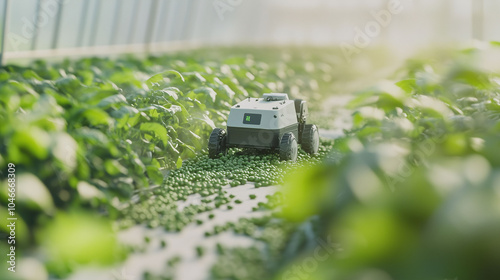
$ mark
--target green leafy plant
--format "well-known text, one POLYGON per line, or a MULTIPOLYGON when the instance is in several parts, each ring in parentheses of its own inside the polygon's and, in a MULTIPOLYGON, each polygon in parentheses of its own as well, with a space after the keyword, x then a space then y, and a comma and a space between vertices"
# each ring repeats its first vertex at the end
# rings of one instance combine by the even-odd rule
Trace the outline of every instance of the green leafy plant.
MULTIPOLYGON (((323 274, 340 279, 375 278, 381 276, 396 279, 470 279, 487 278, 498 270, 493 264, 500 261, 496 236, 500 235, 498 203, 500 198, 496 193, 500 171, 497 145, 500 133, 498 101, 500 97, 498 73, 486 71, 474 62, 479 50, 458 52, 443 61, 411 60, 398 72, 399 82, 386 82, 357 94, 352 101, 354 127, 344 138, 336 141, 333 149, 339 156, 334 160, 309 169, 291 178, 282 212, 290 221, 309 223, 312 216, 318 217, 316 224, 318 239, 335 241, 343 250, 320 260, 314 258, 314 249, 298 250, 291 255, 300 256, 306 251, 318 267, 305 275, 306 279, 321 279, 323 274)), ((303 265, 304 259, 296 256, 293 261, 282 267, 282 275, 293 275, 293 268, 303 265)))

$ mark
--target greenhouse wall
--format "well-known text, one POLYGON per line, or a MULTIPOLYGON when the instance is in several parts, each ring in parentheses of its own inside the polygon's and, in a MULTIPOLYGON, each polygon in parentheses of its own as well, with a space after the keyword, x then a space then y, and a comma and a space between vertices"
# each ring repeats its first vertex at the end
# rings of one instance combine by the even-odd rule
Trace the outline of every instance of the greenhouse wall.
POLYGON ((413 49, 431 44, 450 44, 464 42, 468 43, 473 39, 495 40, 500 37, 500 18, 494 13, 500 9, 500 2, 495 0, 440 0, 354 0, 348 1, 326 0, 29 0, 0 0, 0 13, 2 17, 2 34, 6 35, 2 43, 2 53, 6 59, 32 58, 50 56, 92 55, 97 54, 175 50, 203 45, 246 45, 250 44, 269 45, 332 45, 347 44, 382 45, 403 49, 413 49))

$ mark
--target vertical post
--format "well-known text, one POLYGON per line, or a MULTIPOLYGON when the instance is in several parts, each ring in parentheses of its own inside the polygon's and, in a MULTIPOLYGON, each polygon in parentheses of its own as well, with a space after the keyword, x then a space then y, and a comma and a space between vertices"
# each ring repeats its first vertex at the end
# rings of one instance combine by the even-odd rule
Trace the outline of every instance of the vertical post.
POLYGON ((165 16, 164 17, 164 12, 165 6, 169 5, 168 4, 167 1, 159 1, 157 8, 157 12, 154 32, 152 37, 153 37, 152 41, 157 42, 161 42, 161 34, 160 36, 161 29, 163 25, 162 20, 165 16), (163 14, 163 18, 162 16, 163 14))
POLYGON ((186 7, 186 11, 185 13, 182 31, 183 36, 182 40, 185 41, 189 38, 189 33, 191 30, 193 18, 194 10, 193 8, 194 4, 192 0, 187 0, 186 7))
MULTIPOLYGON (((207 43, 208 39, 206 38, 210 36, 210 32, 207 32, 206 28, 215 28, 210 26, 206 24, 212 21, 211 14, 206 11, 214 11, 213 2, 207 1, 201 1, 203 2, 199 5, 203 5, 198 9, 202 12, 198 12, 195 33, 198 37, 195 39, 199 42, 207 43)), ((249 24, 248 26, 255 29, 260 23, 256 23, 254 24, 249 24)), ((255 34, 255 32, 252 33, 255 34)), ((253 2, 252 5, 253 7, 253 2)), ((217 13, 212 13, 215 14, 217 13)))
POLYGON ((110 45, 115 45, 116 43, 118 33, 119 25, 119 21, 121 16, 122 6, 122 0, 115 0, 116 2, 115 9, 115 13, 113 22, 112 32, 111 36, 110 45))
POLYGON ((190 0, 186 0, 181 2, 185 5, 181 18, 180 16, 181 21, 182 19, 182 24, 178 30, 177 35, 175 39, 180 41, 186 36, 181 36, 184 34, 186 34, 187 26, 190 16, 190 8, 192 4, 192 1, 190 0))
POLYGON ((472 2, 472 35, 473 39, 480 40, 484 40, 484 24, 483 26, 484 20, 484 0, 471 0, 472 2))
POLYGON ((8 31, 8 16, 9 0, 4 0, 4 8, 3 15, 2 30, 0 46, 0 67, 3 66, 3 60, 6 47, 6 34, 8 31))
POLYGON ((174 0, 166 0, 168 1, 167 10, 165 16, 165 27, 163 35, 165 40, 163 41, 168 42, 171 37, 170 35, 173 33, 173 27, 176 21, 174 20, 176 19, 175 14, 175 8, 178 6, 174 0))
POLYGON ((75 47, 83 47, 83 43, 85 30, 87 18, 88 13, 89 5, 90 0, 82 0, 83 2, 82 13, 80 21, 79 31, 77 35, 78 39, 77 40, 77 46, 75 47))
POLYGON ((37 3, 36 9, 35 24, 32 41, 31 42, 31 50, 35 50, 37 45, 39 28, 40 21, 41 3, 42 0, 38 0, 37 3))
POLYGON ((195 33, 195 30, 197 26, 200 21, 202 14, 200 14, 202 6, 204 1, 197 1, 193 2, 190 2, 190 6, 188 7, 188 11, 186 17, 186 22, 187 20, 184 40, 187 41, 192 41, 194 37, 195 33))
POLYGON ((438 27, 434 31, 434 40, 443 43, 447 43, 451 42, 457 38, 452 38, 453 34, 450 30, 450 27, 452 23, 453 17, 453 7, 456 1, 450 0, 442 0, 439 9, 439 16, 436 17, 436 24, 434 24, 438 27), (442 36, 445 35, 447 36, 442 36))
POLYGON ((52 40, 52 45, 51 47, 54 51, 57 47, 61 26, 61 21, 63 10, 63 1, 59 1, 58 4, 58 9, 56 17, 55 27, 54 28, 54 32, 52 40))
POLYGON ((95 46, 98 29, 99 19, 100 18, 101 2, 100 0, 96 0, 92 25, 91 35, 89 44, 91 45, 89 46, 95 46))
POLYGON ((129 30, 128 43, 131 44, 132 44, 136 30, 136 25, 138 16, 139 4, 139 0, 135 0, 134 5, 132 10, 132 14, 130 22, 129 30))
POLYGON ((156 20, 158 4, 158 0, 151 0, 151 2, 149 14, 149 19, 148 24, 146 27, 146 38, 145 36, 146 51, 149 52, 150 50, 150 46, 153 40, 154 31, 156 26, 156 20))

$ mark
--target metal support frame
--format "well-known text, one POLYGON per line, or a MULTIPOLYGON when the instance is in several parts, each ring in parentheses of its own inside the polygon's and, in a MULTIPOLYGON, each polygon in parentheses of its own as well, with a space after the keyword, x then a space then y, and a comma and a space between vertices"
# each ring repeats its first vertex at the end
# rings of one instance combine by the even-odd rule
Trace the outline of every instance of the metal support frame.
POLYGON ((193 5, 192 0, 186 0, 181 2, 184 4, 183 10, 182 13, 179 13, 180 17, 179 21, 176 20, 175 22, 179 22, 182 21, 182 23, 177 30, 176 34, 175 35, 174 40, 178 40, 178 41, 182 40, 185 34, 187 28, 186 28, 189 21, 190 7, 193 5))
POLYGON ((139 4, 139 0, 135 0, 134 5, 132 10, 132 14, 130 22, 129 30, 128 43, 132 43, 135 35, 136 30, 136 26, 138 15, 139 4))
POLYGON ((158 12, 157 13, 159 1, 157 0, 151 0, 151 2, 149 14, 149 20, 145 30, 146 38, 145 36, 146 51, 149 52, 151 43, 152 43, 155 32, 156 23, 156 19, 158 12))
POLYGON ((158 42, 162 42, 164 41, 163 36, 163 32, 165 28, 168 24, 167 20, 168 20, 167 14, 169 10, 169 7, 170 1, 166 0, 162 0, 164 1, 161 1, 161 9, 159 9, 161 15, 159 20, 157 21, 158 23, 156 30, 156 35, 158 39, 158 42))
POLYGON ((172 20, 171 19, 175 19, 175 13, 176 1, 172 0, 165 0, 169 2, 166 6, 165 19, 165 23, 164 21, 165 28, 163 33, 163 37, 164 37, 163 41, 169 41, 170 38, 174 30, 173 28, 173 24, 168 24, 170 19, 171 22, 176 22, 172 20))
POLYGON ((194 23, 193 29, 191 32, 191 36, 195 36, 194 40, 197 41, 201 41, 203 36, 209 36, 211 32, 201 32, 200 34, 200 28, 204 27, 206 23, 210 21, 210 18, 207 18, 212 15, 210 13, 205 12, 213 9, 213 2, 207 1, 200 1, 200 3, 198 3, 197 13, 195 15, 196 19, 194 23))
POLYGON ((83 0, 82 13, 80 20, 79 30, 77 36, 77 46, 79 47, 83 46, 84 35, 86 28, 87 19, 89 7, 89 0, 83 0))
MULTIPOLYGON (((90 46, 95 46, 97 36, 99 20, 100 16, 101 6, 101 2, 100 0, 96 0, 95 4, 94 11, 92 26, 89 43, 90 46)), ((87 1, 89 0, 85 0, 87 1)))
POLYGON ((112 33, 110 37, 111 38, 110 43, 111 45, 115 45, 117 40, 118 31, 120 26, 119 24, 121 15, 123 1, 121 0, 114 0, 116 1, 115 6, 115 11, 112 28, 112 33))
POLYGON ((24 51, 19 50, 6 52, 8 33, 9 16, 13 3, 9 0, 0 0, 0 8, 4 5, 0 20, 2 31, 0 45, 0 67, 6 59, 19 59, 54 58, 65 56, 81 56, 111 54, 138 53, 157 51, 173 51, 183 49, 198 48, 199 46, 182 40, 192 36, 194 22, 190 23, 194 16, 192 8, 202 9, 197 4, 197 0, 151 0, 146 7, 148 16, 145 33, 142 35, 143 27, 139 27, 139 18, 144 1, 134 0, 132 14, 130 18, 130 26, 121 26, 125 4, 122 0, 116 0, 114 15, 110 36, 110 44, 100 46, 98 38, 103 6, 101 0, 81 0, 77 5, 81 8, 79 18, 75 29, 76 35, 75 42, 76 46, 67 48, 61 47, 64 18, 67 7, 64 7, 66 1, 58 0, 58 4, 54 19, 54 26, 50 35, 50 44, 48 49, 38 49, 41 28, 40 23, 43 11, 44 0, 33 0, 33 4, 36 4, 34 15, 35 26, 34 35, 30 40, 28 50, 24 51), (119 38, 118 30, 129 27, 128 41, 122 42, 119 38), (136 35, 140 35, 141 39, 137 39, 136 35), (178 21, 179 25, 171 24, 178 21))
POLYGON ((4 54, 6 50, 6 42, 5 42, 7 37, 6 34, 8 31, 8 18, 9 12, 8 14, 9 6, 9 1, 11 0, 4 0, 4 11, 2 26, 2 30, 0 46, 0 67, 3 66, 3 62, 4 54))
POLYGON ((61 21, 63 12, 63 8, 64 6, 63 1, 59 1, 58 6, 58 10, 56 16, 56 20, 54 28, 54 32, 53 34, 51 48, 56 50, 58 43, 61 27, 61 21))
POLYGON ((199 13, 201 10, 202 2, 198 1, 190 1, 187 10, 185 22, 185 27, 184 36, 183 40, 188 40, 192 39, 195 31, 195 28, 201 18, 199 13))
POLYGON ((472 35, 473 39, 482 40, 484 39, 484 0, 471 0, 472 2, 472 35))
POLYGON ((35 24, 34 28, 35 28, 32 39, 31 44, 31 50, 35 50, 38 40, 39 26, 40 22, 41 4, 42 0, 37 0, 36 11, 35 20, 35 24))

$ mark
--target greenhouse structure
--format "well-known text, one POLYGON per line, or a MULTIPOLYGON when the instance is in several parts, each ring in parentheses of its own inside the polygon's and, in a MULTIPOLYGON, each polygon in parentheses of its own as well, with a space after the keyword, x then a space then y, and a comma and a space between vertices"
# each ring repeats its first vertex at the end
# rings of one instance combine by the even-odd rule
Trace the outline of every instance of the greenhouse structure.
POLYGON ((497 279, 500 272, 500 55, 500 1, 492 0, 87 0, 0 0, 0 251, 0 280, 153 280, 345 280, 497 279))

